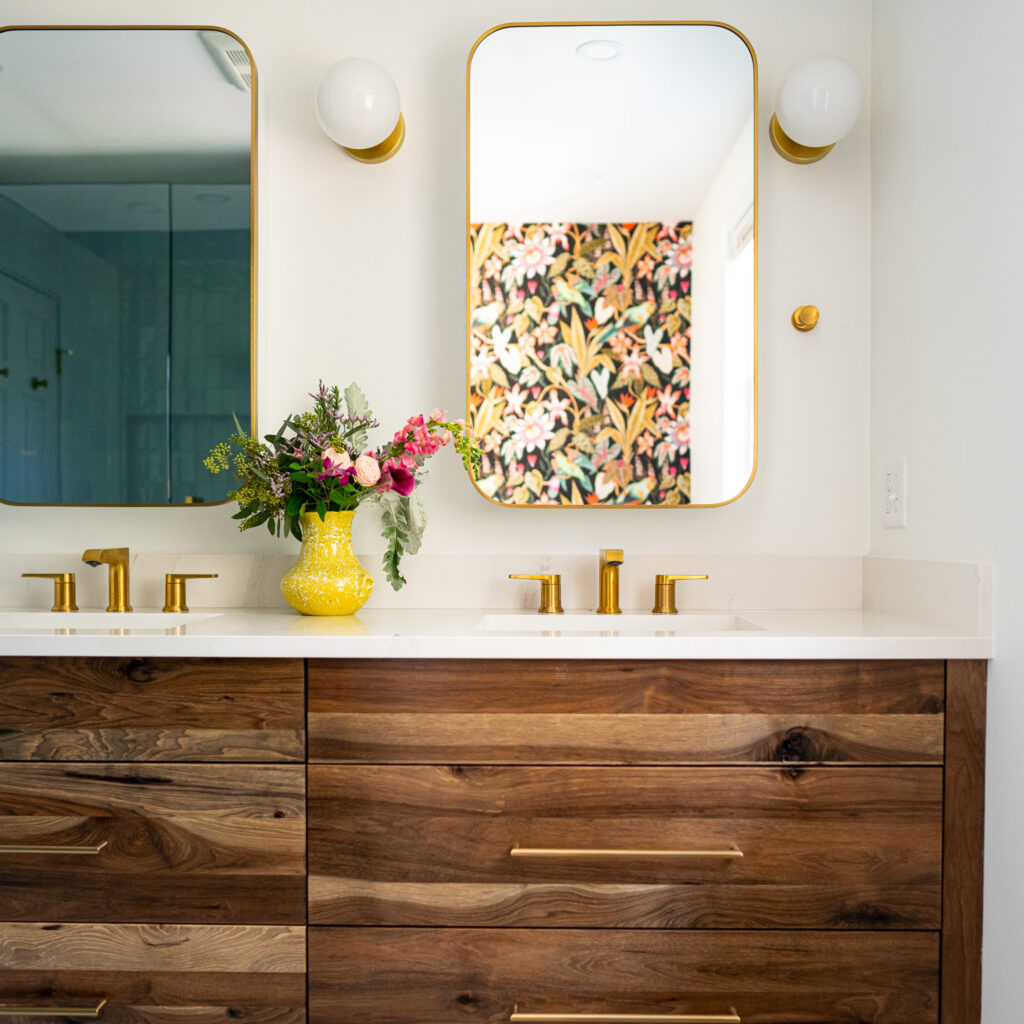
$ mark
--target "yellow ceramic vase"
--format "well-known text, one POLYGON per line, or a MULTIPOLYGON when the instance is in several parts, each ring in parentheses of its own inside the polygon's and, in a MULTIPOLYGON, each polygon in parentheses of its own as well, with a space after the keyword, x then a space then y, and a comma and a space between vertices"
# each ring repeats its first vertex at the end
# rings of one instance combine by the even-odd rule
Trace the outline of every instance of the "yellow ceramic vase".
POLYGON ((295 564, 282 578, 281 591, 290 605, 302 614, 337 616, 354 614, 369 598, 373 588, 373 579, 358 561, 352 549, 351 526, 355 511, 327 512, 323 522, 315 512, 300 516, 302 540, 299 556, 295 564))

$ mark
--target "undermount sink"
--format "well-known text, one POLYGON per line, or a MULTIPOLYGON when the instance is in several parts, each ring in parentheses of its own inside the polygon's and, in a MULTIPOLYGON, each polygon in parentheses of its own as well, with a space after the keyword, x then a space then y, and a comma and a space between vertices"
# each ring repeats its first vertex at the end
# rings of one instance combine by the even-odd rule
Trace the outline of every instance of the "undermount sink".
POLYGON ((94 630, 122 629, 129 630, 161 630, 190 624, 220 616, 222 612, 173 612, 165 613, 156 611, 136 612, 109 612, 89 611, 67 612, 33 611, 0 611, 0 629, 49 629, 94 630))
POLYGON ((626 612, 613 615, 600 615, 593 613, 540 614, 536 613, 497 613, 484 615, 476 626, 478 630, 489 632, 536 633, 581 633, 599 635, 652 634, 665 636, 705 634, 727 632, 762 631, 763 627, 741 617, 726 613, 680 613, 672 615, 626 612))

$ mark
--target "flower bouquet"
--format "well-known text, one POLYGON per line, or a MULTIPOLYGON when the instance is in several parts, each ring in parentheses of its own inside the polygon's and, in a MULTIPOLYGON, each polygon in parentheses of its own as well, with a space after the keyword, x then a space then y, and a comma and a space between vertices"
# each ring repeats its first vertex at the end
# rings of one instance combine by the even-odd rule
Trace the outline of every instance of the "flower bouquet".
POLYGON ((272 534, 302 538, 301 518, 313 512, 324 522, 329 511, 353 511, 366 502, 376 505, 383 514, 386 549, 383 559, 384 572, 395 591, 406 582, 400 571, 401 557, 418 551, 426 523, 424 508, 414 489, 423 481, 425 460, 451 442, 468 470, 475 476, 480 460, 480 447, 463 420, 449 421, 443 409, 410 418, 388 443, 370 450, 367 432, 379 424, 370 411, 366 397, 354 382, 341 393, 338 387, 327 388, 321 380, 312 411, 290 416, 276 433, 261 441, 245 433, 236 421, 237 431, 211 451, 204 464, 213 474, 233 468, 240 484, 227 495, 241 506, 235 517, 243 530, 266 524, 272 534))

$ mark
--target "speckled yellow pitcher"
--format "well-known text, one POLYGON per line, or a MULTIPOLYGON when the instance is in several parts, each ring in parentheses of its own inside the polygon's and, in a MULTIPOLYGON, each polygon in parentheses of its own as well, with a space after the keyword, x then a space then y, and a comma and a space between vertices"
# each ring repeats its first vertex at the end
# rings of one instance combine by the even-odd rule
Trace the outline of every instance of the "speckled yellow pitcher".
POLYGON ((302 540, 299 556, 295 564, 282 578, 281 591, 290 605, 302 614, 338 616, 354 614, 370 598, 374 581, 357 559, 352 549, 351 526, 355 511, 327 512, 323 522, 315 512, 300 516, 302 540))

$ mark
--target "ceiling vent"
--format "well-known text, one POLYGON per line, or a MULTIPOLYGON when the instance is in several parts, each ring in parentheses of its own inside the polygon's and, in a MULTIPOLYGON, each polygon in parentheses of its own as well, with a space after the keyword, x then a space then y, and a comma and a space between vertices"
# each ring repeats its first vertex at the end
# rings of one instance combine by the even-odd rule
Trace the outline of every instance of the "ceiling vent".
POLYGON ((252 92, 252 69, 248 53, 238 40, 224 33, 210 31, 200 33, 202 41, 214 59, 225 78, 233 85, 243 91, 252 92))

